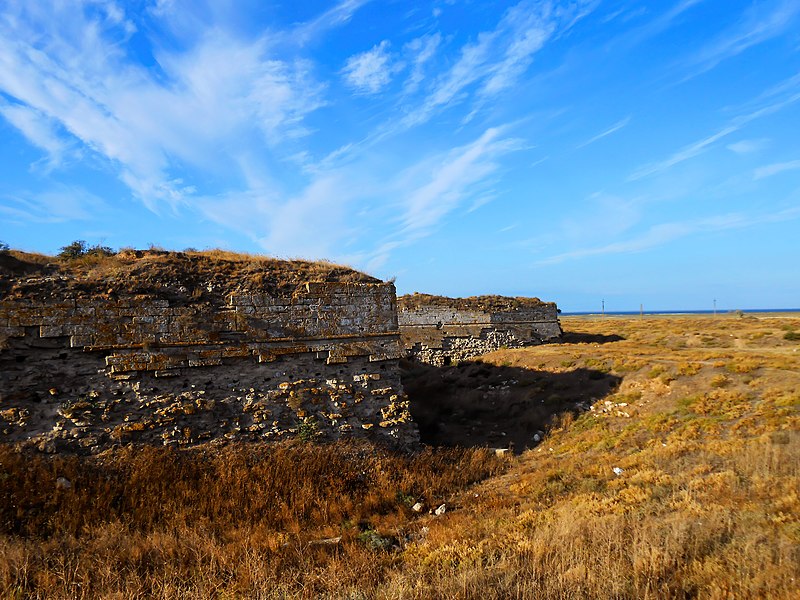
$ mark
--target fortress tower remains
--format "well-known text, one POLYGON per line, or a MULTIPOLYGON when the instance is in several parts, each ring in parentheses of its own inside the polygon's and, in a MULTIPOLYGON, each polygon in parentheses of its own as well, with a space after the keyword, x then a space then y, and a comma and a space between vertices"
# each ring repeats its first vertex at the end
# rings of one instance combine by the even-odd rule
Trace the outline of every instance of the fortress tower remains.
POLYGON ((421 294, 415 294, 398 297, 398 317, 402 344, 409 356, 417 360, 438 366, 442 366, 504 347, 514 348, 558 340, 562 334, 555 303, 542 301, 537 298, 516 298, 497 296, 484 296, 465 298, 451 298, 421 294))

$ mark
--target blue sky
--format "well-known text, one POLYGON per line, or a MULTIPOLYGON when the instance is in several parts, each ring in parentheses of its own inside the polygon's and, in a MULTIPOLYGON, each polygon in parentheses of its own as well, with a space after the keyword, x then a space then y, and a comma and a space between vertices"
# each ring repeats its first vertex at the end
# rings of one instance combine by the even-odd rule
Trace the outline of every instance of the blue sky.
POLYGON ((534 295, 557 302, 565 310, 611 310, 712 308, 800 307, 800 0, 667 0, 655 2, 596 0, 493 2, 459 0, 303 2, 164 0, 6 0, 0 4, 0 240, 20 249, 52 253, 76 238, 116 247, 223 248, 285 257, 328 258, 396 281, 399 293, 534 295))

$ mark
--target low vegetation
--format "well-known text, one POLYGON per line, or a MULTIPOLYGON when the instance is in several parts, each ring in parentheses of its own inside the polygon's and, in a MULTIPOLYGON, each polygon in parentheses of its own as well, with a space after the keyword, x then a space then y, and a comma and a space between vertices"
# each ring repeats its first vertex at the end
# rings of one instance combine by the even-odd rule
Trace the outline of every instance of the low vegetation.
POLYGON ((65 260, 69 260, 84 257, 109 257, 116 254, 112 248, 98 244, 90 246, 83 240, 77 240, 61 248, 58 257, 65 260))
POLYGON ((163 449, 126 449, 95 458, 43 458, 0 451, 0 597, 21 598, 386 598, 795 598, 800 596, 800 346, 784 334, 800 329, 800 316, 718 317, 563 319, 567 343, 497 352, 435 375, 416 373, 412 402, 435 403, 426 410, 459 420, 455 439, 440 425, 433 443, 469 442, 467 421, 486 423, 487 412, 475 411, 486 394, 496 408, 491 427, 498 437, 526 418, 535 403, 545 406, 527 426, 543 426, 543 440, 515 458, 481 449, 437 448, 404 458, 364 445, 315 445, 223 447, 181 452, 163 449), (467 394, 470 379, 485 387, 479 394, 467 394), (582 393, 580 381, 593 382, 592 395, 582 393), (500 419, 504 409, 510 412, 505 430, 500 419), (508 394, 521 402, 503 403, 508 394))
POLYGON ((217 249, 174 252, 152 247, 146 250, 124 249, 117 251, 102 245, 89 245, 80 239, 62 248, 57 257, 11 250, 0 253, 0 294, 7 297, 47 297, 66 293, 73 296, 92 295, 157 294, 176 302, 190 299, 195 302, 207 301, 218 304, 225 303, 227 295, 234 292, 249 291, 274 294, 291 293, 302 283, 321 282, 378 283, 377 279, 348 267, 324 261, 282 260, 267 256, 238 253, 217 249))

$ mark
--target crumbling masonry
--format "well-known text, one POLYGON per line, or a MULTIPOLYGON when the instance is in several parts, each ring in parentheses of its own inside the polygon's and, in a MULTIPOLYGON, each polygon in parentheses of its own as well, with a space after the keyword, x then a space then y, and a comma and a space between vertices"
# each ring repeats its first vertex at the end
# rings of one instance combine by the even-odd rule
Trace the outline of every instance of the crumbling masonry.
POLYGON ((42 451, 76 450, 95 453, 111 445, 138 442, 189 445, 211 439, 246 440, 272 440, 290 437, 329 439, 360 436, 402 447, 416 442, 418 438, 399 379, 398 360, 401 356, 394 285, 387 283, 300 283, 291 294, 231 293, 222 307, 204 301, 175 303, 157 294, 63 298, 2 298, 0 308, 0 439, 38 447, 42 451))
POLYGON ((402 343, 410 358, 438 366, 443 366, 505 347, 513 348, 559 340, 562 332, 558 319, 558 309, 554 303, 543 302, 536 298, 513 298, 497 296, 484 296, 468 298, 450 298, 419 294, 398 297, 399 321, 402 343))
POLYGON ((276 440, 290 438, 332 440, 356 436, 406 448, 419 440, 400 381, 399 359, 405 355, 439 366, 504 347, 515 347, 557 339, 561 334, 555 305, 534 299, 493 297, 454 299, 414 294, 397 299, 394 286, 338 265, 237 256, 227 258, 201 253, 172 253, 153 251, 129 251, 97 262, 63 261, 17 252, 0 252, 0 439, 47 452, 74 451, 94 453, 131 442, 186 446, 204 442, 276 440))

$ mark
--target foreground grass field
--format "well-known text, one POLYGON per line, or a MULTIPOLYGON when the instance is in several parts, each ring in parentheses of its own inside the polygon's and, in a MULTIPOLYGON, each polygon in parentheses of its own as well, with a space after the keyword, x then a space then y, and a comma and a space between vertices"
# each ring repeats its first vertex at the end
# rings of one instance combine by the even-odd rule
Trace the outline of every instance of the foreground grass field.
MULTIPOLYGON (((366 446, 231 448, 178 453, 164 450, 128 450, 98 459, 49 459, 18 455, 7 447, 0 452, 0 597, 83 598, 283 598, 800 598, 800 316, 725 317, 563 319, 566 343, 492 353, 475 365, 450 366, 426 389, 424 414, 430 425, 437 413, 458 421, 456 442, 469 441, 468 419, 490 422, 491 436, 474 435, 480 444, 512 432, 520 451, 525 428, 546 430, 543 442, 511 459, 480 449, 433 449, 414 457, 397 457, 366 446), (481 393, 447 393, 441 381, 460 391, 481 382, 481 393), (493 421, 479 411, 481 401, 495 403, 493 421), (420 513, 410 508, 418 501, 426 506, 420 513), (444 515, 430 512, 445 503, 444 515), (444 399, 437 409, 436 388, 444 399), (510 414, 504 429, 502 411, 510 414)), ((434 430, 437 443, 448 443, 447 428, 434 430)))

